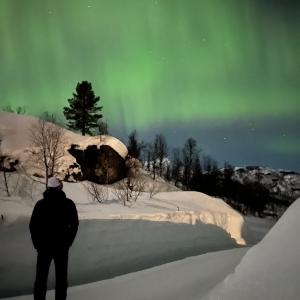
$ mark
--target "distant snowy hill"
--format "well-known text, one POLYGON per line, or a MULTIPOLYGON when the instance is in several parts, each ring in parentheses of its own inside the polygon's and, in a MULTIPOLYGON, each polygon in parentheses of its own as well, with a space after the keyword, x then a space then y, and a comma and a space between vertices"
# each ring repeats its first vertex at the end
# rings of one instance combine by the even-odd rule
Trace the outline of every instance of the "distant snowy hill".
POLYGON ((265 187, 278 199, 284 201, 291 202, 299 197, 300 197, 300 174, 295 172, 282 170, 275 170, 270 168, 262 167, 236 167, 234 170, 233 179, 238 181, 241 183, 252 182, 256 182, 258 181, 265 187))

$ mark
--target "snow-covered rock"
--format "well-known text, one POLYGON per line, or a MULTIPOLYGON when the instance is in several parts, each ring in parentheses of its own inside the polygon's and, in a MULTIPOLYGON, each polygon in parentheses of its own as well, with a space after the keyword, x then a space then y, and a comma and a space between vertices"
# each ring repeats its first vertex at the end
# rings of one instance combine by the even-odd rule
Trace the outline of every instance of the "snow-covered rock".
MULTIPOLYGON (((82 136, 65 129, 63 131, 64 138, 63 141, 64 153, 63 157, 59 159, 59 165, 58 172, 61 178, 70 181, 75 181, 81 179, 93 177, 97 179, 97 177, 101 178, 102 173, 111 174, 112 180, 108 180, 109 183, 115 181, 124 177, 125 162, 124 161, 128 152, 126 146, 118 139, 112 136, 105 135, 97 136, 82 136), (93 148, 93 155, 89 156, 92 161, 81 160, 77 158, 81 156, 85 157, 84 152, 89 151, 93 148), (110 166, 103 170, 104 166, 102 156, 109 162, 110 166), (79 164, 87 164, 90 168, 94 168, 96 172, 87 170, 87 166, 79 164), (71 155, 72 149, 78 154, 78 157, 71 155)), ((33 126, 37 124, 37 119, 31 116, 21 115, 5 112, 0 112, 0 136, 2 139, 1 149, 3 154, 18 160, 20 165, 28 174, 43 177, 44 173, 42 169, 36 166, 32 158, 35 154, 36 149, 32 147, 31 143, 30 134, 33 126)), ((104 181, 99 179, 99 183, 104 181)))

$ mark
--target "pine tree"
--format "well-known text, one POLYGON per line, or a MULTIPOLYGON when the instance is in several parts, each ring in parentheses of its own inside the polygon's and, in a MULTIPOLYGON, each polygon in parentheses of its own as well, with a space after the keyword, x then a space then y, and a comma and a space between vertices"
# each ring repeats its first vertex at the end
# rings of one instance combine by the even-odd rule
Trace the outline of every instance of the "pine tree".
POLYGON ((91 129, 99 127, 98 121, 102 118, 102 114, 98 113, 102 110, 102 106, 97 106, 97 103, 100 99, 100 97, 96 97, 93 90, 90 82, 86 81, 81 81, 83 82, 77 84, 76 89, 76 93, 73 93, 73 98, 68 99, 69 105, 71 107, 64 107, 64 114, 67 120, 69 121, 67 125, 70 129, 80 130, 83 136, 87 133, 91 135, 91 129))
POLYGON ((138 139, 138 135, 136 130, 135 130, 131 132, 128 137, 128 146, 127 144, 128 153, 130 156, 135 158, 140 159, 141 153, 145 146, 143 142, 139 142, 138 139))
POLYGON ((197 143, 195 139, 189 137, 186 141, 182 150, 183 162, 183 184, 188 187, 189 184, 191 179, 192 173, 192 168, 194 164, 195 160, 196 157, 199 151, 197 147, 197 143))

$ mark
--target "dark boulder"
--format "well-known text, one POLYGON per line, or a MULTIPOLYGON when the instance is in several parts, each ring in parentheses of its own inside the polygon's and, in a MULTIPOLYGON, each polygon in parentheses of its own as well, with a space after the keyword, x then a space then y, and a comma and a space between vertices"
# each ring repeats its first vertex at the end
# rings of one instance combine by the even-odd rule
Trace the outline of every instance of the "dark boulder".
POLYGON ((86 147, 86 149, 81 149, 76 145, 73 144, 69 150, 68 150, 70 154, 76 158, 76 162, 80 165, 82 176, 81 180, 87 180, 102 184, 109 184, 119 180, 126 176, 127 169, 125 163, 125 161, 114 149, 107 145, 102 145, 99 147, 96 145, 91 145, 86 147))
POLYGON ((6 155, 1 155, 0 158, 0 171, 11 172, 17 171, 16 170, 16 168, 19 163, 19 161, 17 159, 10 157, 6 155))

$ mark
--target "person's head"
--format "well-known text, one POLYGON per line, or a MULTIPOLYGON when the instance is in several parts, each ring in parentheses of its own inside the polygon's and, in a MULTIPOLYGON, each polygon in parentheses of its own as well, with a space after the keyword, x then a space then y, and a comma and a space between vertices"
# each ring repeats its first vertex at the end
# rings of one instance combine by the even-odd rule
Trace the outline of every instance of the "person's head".
POLYGON ((51 177, 48 179, 48 183, 47 187, 48 189, 52 189, 61 190, 63 187, 62 181, 55 177, 51 177))

